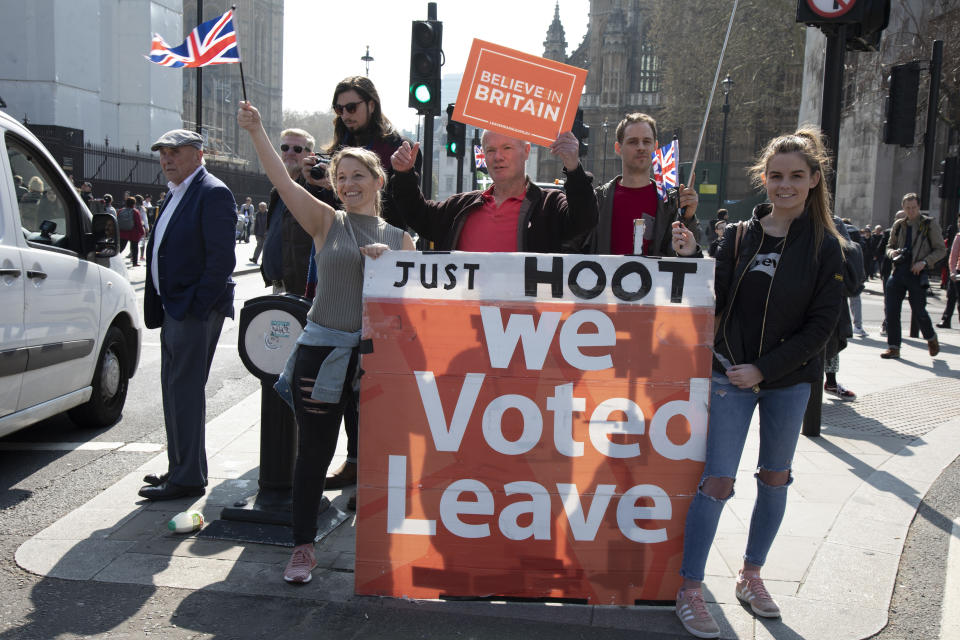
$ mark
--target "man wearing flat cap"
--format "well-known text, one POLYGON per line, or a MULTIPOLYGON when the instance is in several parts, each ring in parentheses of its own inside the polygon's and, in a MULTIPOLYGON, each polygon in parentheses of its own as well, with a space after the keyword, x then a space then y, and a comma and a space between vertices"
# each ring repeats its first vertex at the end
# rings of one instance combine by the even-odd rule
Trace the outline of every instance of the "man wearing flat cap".
POLYGON ((168 450, 168 470, 164 473, 147 475, 139 495, 150 500, 164 500, 204 494, 207 481, 207 463, 205 449, 205 385, 225 316, 233 317, 233 282, 231 275, 235 265, 234 238, 236 204, 230 189, 203 168, 202 138, 195 132, 179 129, 166 132, 150 148, 159 152, 161 167, 168 180, 169 191, 157 218, 147 249, 147 273, 144 302, 144 321, 147 328, 161 328, 161 386, 168 450))

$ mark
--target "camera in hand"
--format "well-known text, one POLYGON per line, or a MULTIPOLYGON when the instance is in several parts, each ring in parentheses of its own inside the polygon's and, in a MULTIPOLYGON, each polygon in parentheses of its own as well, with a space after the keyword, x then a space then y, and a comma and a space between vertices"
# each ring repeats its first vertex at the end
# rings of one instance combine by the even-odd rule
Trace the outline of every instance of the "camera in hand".
POLYGON ((910 257, 909 253, 902 250, 900 250, 897 254, 892 260, 894 265, 901 265, 908 264, 910 257))
POLYGON ((311 167, 309 172, 312 179, 317 180, 321 180, 325 178, 327 173, 327 165, 331 162, 332 156, 328 154, 315 154, 315 156, 319 161, 311 167))

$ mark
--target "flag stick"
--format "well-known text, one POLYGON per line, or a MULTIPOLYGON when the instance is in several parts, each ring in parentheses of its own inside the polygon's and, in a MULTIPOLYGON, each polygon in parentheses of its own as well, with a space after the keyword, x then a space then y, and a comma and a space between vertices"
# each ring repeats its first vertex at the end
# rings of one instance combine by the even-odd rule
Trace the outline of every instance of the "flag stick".
POLYGON ((243 101, 247 102, 247 96, 246 92, 244 76, 243 71, 242 62, 239 62, 239 66, 241 81, 243 97, 243 101))
POLYGON ((724 40, 718 61, 712 88, 709 95, 706 109, 691 167, 690 176, 694 176, 697 160, 700 152, 711 107, 713 98, 717 87, 723 61, 739 0, 734 0, 734 2, 724 40))
MULTIPOLYGON (((248 102, 245 84, 245 81, 242 64, 242 60, 240 56, 239 37, 238 31, 235 31, 237 39, 237 43, 238 61, 243 97, 244 102, 248 102)), ((236 5, 231 5, 231 9, 234 13, 234 19, 236 16, 236 5)))

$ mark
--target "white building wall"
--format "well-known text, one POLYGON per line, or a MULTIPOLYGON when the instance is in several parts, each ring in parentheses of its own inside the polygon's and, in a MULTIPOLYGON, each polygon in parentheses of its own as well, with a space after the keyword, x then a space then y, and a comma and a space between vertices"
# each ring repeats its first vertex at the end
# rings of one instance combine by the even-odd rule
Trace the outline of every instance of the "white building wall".
POLYGON ((25 117, 32 123, 60 125, 84 130, 86 141, 101 144, 109 137, 111 146, 133 149, 139 143, 143 151, 166 130, 181 127, 182 71, 158 67, 145 59, 153 32, 160 33, 172 46, 182 42, 181 0, 35 0, 30 2, 6 3, 0 27, 0 96, 7 102, 9 114, 21 120, 25 117))

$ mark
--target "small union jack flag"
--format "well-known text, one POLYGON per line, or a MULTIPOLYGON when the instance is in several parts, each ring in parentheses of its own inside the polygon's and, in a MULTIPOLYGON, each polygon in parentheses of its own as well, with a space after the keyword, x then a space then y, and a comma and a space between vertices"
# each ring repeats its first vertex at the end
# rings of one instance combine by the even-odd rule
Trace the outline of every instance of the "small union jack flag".
POLYGON ((483 150, 481 146, 476 146, 475 144, 474 149, 475 161, 476 169, 486 169, 485 155, 483 150))
POLYGON ((657 187, 658 196, 661 201, 665 200, 667 190, 678 186, 679 181, 677 160, 678 156, 678 145, 677 140, 673 140, 670 144, 659 149, 652 154, 652 164, 654 176, 654 180, 657 187))
POLYGON ((192 31, 181 46, 171 48, 158 34, 154 34, 148 59, 156 64, 169 67, 200 67, 218 64, 239 63, 240 59, 236 33, 233 24, 233 11, 231 10, 219 17, 201 24, 192 31))

